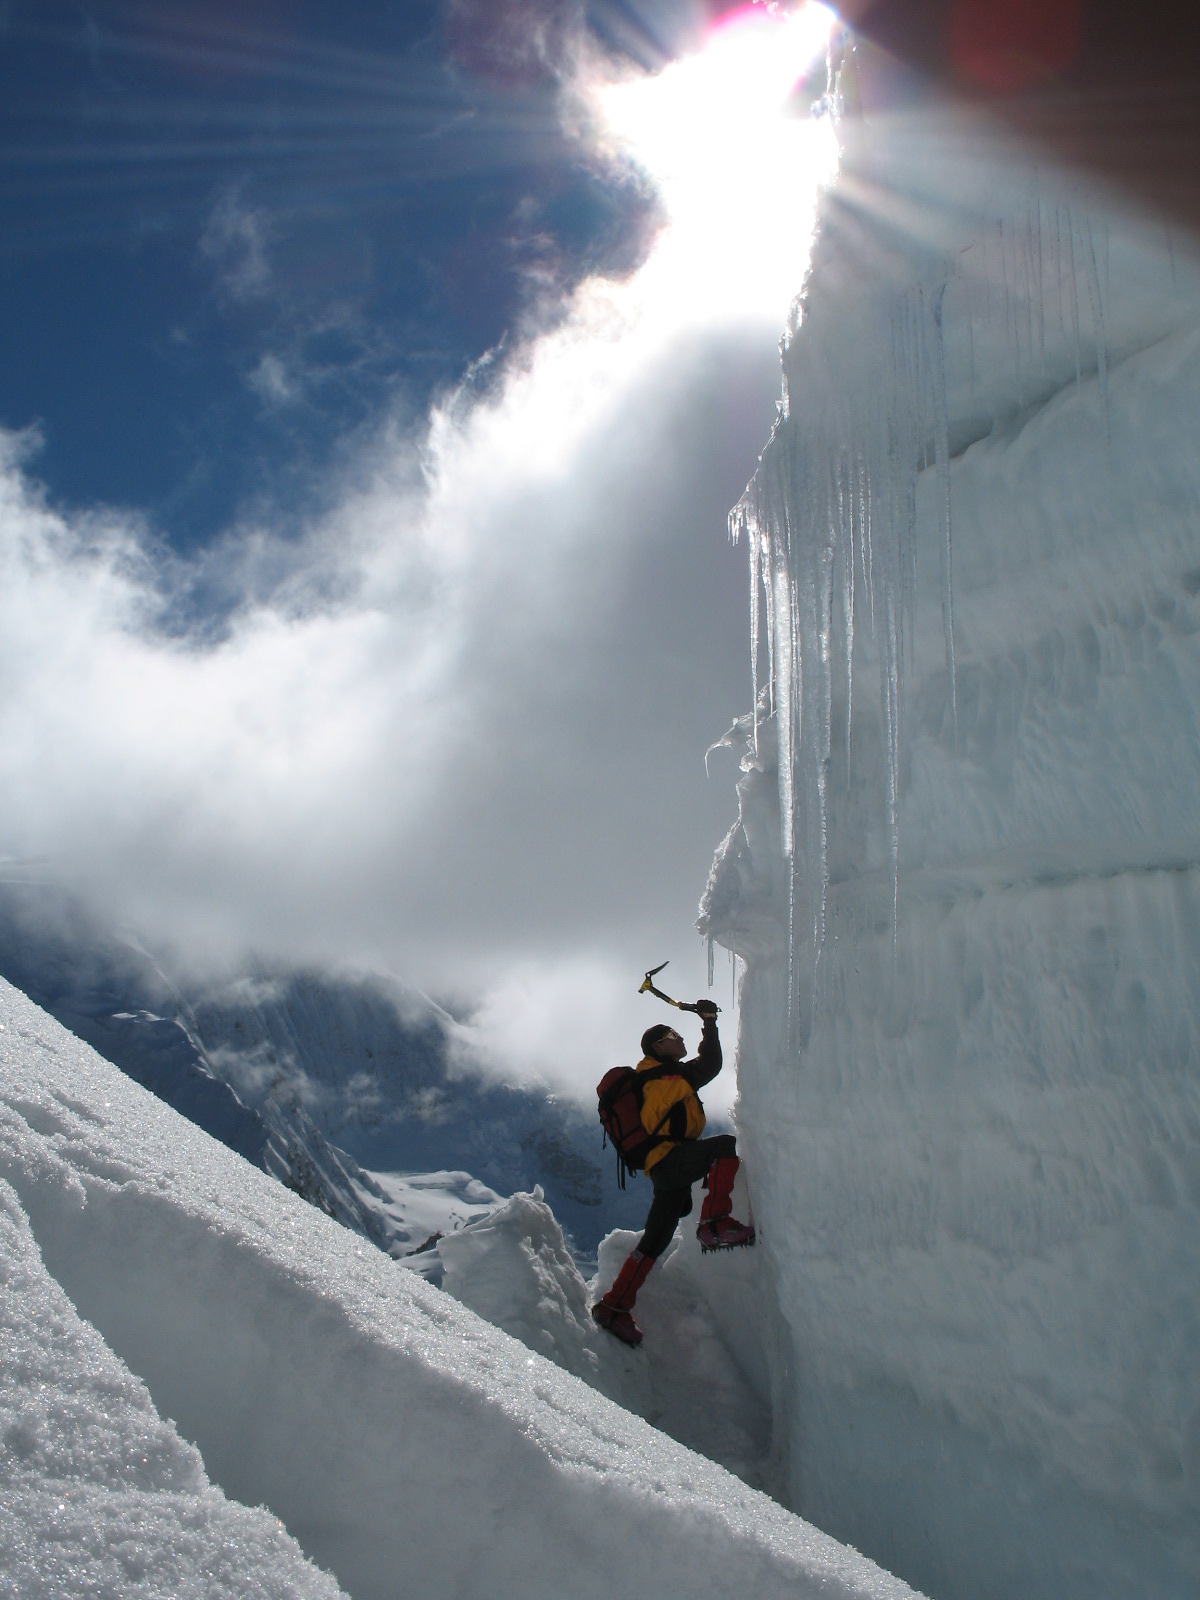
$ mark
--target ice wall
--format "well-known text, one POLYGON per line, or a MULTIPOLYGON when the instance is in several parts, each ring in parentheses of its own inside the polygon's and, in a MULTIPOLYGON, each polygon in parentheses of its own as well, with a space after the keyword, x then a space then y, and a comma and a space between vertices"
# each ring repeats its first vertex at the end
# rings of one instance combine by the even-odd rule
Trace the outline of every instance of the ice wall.
POLYGON ((777 1279, 781 1338, 774 1384, 788 1436, 794 1505, 935 1597, 1190 1595, 1200 1591, 1200 871, 1200 274, 1180 240, 944 115, 846 115, 843 176, 826 206, 810 281, 784 347, 781 415, 733 525, 749 551, 758 710, 728 736, 744 748, 739 821, 718 853, 700 924, 743 957, 739 1122, 760 1230, 777 1279))

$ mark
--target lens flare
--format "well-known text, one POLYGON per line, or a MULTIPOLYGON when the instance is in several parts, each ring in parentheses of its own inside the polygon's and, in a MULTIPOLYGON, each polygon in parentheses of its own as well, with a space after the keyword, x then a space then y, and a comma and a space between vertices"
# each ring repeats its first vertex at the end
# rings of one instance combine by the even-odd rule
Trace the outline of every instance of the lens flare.
POLYGON ((591 275, 576 287, 555 326, 523 343, 492 396, 467 408, 465 425, 454 401, 434 412, 426 455, 440 513, 437 522, 438 559, 453 562, 473 548, 468 521, 450 503, 463 485, 502 480, 510 461, 521 460, 526 477, 541 481, 573 472, 590 439, 615 419, 655 365, 715 332, 763 341, 781 333, 808 266, 820 187, 836 173, 838 148, 830 117, 810 115, 794 87, 826 50, 834 17, 821 6, 783 14, 747 6, 711 30, 703 49, 651 76, 580 83, 578 93, 587 104, 589 131, 608 151, 636 164, 657 191, 667 220, 647 257, 627 279, 591 275))
POLYGON ((811 241, 816 192, 836 171, 837 145, 830 121, 790 104, 796 85, 825 51, 836 18, 824 6, 811 4, 785 14, 757 5, 743 7, 710 30, 703 49, 656 74, 604 86, 595 94, 596 110, 613 146, 645 173, 658 192, 669 224, 657 252, 659 269, 673 275, 677 294, 694 307, 706 299, 716 314, 777 311, 780 325, 801 281, 811 241))

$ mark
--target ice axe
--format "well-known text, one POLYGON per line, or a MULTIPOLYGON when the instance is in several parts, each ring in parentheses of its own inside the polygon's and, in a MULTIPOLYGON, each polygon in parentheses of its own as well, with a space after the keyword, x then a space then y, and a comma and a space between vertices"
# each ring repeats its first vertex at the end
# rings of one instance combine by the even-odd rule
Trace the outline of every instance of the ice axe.
MULTIPOLYGON (((698 1014, 698 1003, 681 1002, 671 997, 655 986, 653 979, 669 964, 669 960, 646 972, 642 983, 639 988, 638 993, 649 993, 675 1008, 698 1014)), ((721 1009, 709 1001, 715 1014, 721 1009)))

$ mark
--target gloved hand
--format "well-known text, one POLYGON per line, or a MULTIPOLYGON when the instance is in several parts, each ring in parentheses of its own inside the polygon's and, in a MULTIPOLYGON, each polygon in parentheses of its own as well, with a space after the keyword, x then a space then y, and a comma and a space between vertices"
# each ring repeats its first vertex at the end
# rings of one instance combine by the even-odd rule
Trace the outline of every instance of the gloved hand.
POLYGON ((703 1018, 707 1019, 716 1017, 720 1008, 710 999, 701 999, 694 1003, 694 1011, 703 1018))

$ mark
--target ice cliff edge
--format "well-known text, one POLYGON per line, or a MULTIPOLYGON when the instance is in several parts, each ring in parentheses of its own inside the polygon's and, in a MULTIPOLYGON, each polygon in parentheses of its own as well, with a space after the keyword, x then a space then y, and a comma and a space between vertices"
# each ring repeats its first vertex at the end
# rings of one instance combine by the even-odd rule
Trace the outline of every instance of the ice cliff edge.
POLYGON ((742 956, 739 1128, 779 1300, 778 1410, 788 1441, 793 1506, 936 1596, 1184 1596, 1200 1588, 1200 1310, 1200 458, 1200 274, 1183 241, 973 128, 927 112, 882 109, 868 82, 865 114, 845 115, 843 175, 825 204, 811 274, 784 347, 781 415, 733 524, 749 553, 759 710, 730 733, 743 755, 739 820, 717 855, 700 925, 742 956))

